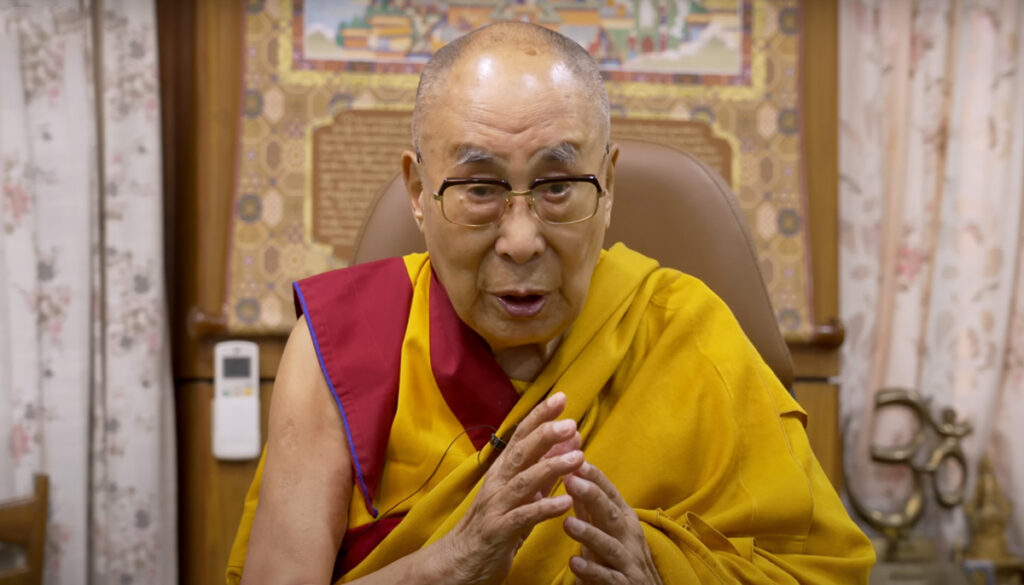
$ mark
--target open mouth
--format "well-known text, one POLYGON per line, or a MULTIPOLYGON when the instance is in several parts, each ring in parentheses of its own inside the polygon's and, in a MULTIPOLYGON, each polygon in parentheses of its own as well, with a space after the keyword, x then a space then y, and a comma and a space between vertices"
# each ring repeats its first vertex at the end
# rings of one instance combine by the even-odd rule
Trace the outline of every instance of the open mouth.
POLYGON ((499 295, 496 297, 501 305, 510 316, 518 318, 527 318, 535 316, 540 313, 543 308, 546 301, 546 295, 538 294, 529 294, 527 295, 499 295))

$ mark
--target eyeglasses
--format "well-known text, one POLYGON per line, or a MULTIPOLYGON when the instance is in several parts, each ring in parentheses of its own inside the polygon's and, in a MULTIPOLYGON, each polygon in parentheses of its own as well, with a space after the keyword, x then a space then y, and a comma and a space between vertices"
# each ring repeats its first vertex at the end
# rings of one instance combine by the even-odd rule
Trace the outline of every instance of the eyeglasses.
POLYGON ((606 193, 595 175, 582 175, 580 176, 539 178, 532 181, 527 191, 513 191, 509 183, 502 179, 466 178, 446 178, 433 196, 441 205, 442 214, 448 222, 467 227, 482 227, 497 222, 512 204, 512 197, 520 196, 527 197, 530 208, 543 223, 561 225, 579 223, 590 219, 598 212, 600 198, 606 193))

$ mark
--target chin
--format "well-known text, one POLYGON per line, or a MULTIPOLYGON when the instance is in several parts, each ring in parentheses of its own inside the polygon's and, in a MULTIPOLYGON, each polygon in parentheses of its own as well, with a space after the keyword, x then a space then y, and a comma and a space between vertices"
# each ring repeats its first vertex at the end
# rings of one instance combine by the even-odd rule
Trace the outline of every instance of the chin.
POLYGON ((478 331, 494 352, 516 347, 535 346, 545 346, 553 340, 559 337, 566 327, 554 327, 550 324, 513 322, 498 330, 484 331, 478 331))

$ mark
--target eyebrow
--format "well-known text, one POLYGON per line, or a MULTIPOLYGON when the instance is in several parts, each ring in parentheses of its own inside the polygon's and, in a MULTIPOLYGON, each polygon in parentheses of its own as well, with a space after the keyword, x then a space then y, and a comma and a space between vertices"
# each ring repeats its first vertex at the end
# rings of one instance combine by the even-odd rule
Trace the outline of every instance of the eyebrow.
POLYGON ((570 164, 575 163, 579 155, 579 151, 576 146, 568 142, 562 142, 541 152, 542 159, 547 162, 556 162, 570 164))
MULTIPOLYGON (((491 163, 495 162, 497 157, 485 149, 471 145, 459 145, 455 153, 455 165, 458 166, 470 164, 491 163)), ((579 150, 574 144, 567 142, 561 142, 540 152, 541 159, 546 162, 554 162, 568 164, 573 164, 578 160, 579 150)))
POLYGON ((461 145, 456 149, 455 158, 455 166, 478 163, 489 163, 495 160, 494 155, 487 151, 481 148, 469 145, 461 145))

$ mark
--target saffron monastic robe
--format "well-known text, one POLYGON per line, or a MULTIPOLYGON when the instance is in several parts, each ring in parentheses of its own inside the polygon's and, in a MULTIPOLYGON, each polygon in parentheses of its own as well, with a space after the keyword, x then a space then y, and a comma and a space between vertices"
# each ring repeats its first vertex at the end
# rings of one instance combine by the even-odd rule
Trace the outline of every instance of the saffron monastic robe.
MULTIPOLYGON (((334 573, 340 582, 362 577, 442 537, 459 521, 476 494, 492 454, 489 435, 506 436, 542 399, 559 390, 568 395, 564 417, 577 420, 586 459, 604 472, 641 519, 653 557, 665 583, 865 583, 875 556, 869 542, 848 516, 809 447, 804 428, 806 416, 757 353, 724 303, 699 281, 618 245, 601 255, 584 308, 545 368, 532 382, 512 382, 503 374, 482 340, 457 318, 424 253, 318 275, 296 284, 297 306, 306 315, 322 367, 346 425, 355 481, 347 531, 334 573)), ((574 583, 567 561, 580 550, 555 519, 536 526, 519 551, 512 567, 511 582, 574 583)), ((229 563, 227 583, 238 583, 258 497, 262 462, 252 485, 229 563)))

